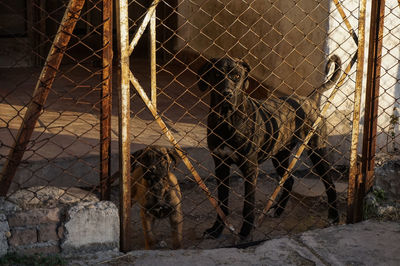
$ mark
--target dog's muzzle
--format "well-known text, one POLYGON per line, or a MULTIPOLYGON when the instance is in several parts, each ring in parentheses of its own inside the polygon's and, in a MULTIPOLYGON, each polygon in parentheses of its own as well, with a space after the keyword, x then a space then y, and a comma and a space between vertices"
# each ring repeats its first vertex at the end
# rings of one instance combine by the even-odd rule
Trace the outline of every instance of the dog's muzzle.
POLYGON ((230 99, 233 95, 234 94, 230 91, 225 91, 221 94, 227 99, 230 99))

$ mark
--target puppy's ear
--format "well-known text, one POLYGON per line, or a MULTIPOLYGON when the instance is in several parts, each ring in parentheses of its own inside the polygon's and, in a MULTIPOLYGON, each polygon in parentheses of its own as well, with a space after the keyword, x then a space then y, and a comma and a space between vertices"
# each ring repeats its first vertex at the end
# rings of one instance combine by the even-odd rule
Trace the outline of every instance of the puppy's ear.
POLYGON ((175 148, 172 148, 168 149, 167 153, 170 158, 172 161, 173 166, 175 166, 180 162, 181 158, 175 148))
POLYGON ((214 58, 209 61, 208 61, 199 69, 198 73, 199 77, 198 86, 201 91, 206 91, 204 90, 208 89, 210 80, 210 71, 213 67, 216 61, 214 58))
POLYGON ((131 154, 131 171, 136 168, 137 160, 141 157, 144 152, 144 150, 142 149, 140 150, 139 150, 131 154))

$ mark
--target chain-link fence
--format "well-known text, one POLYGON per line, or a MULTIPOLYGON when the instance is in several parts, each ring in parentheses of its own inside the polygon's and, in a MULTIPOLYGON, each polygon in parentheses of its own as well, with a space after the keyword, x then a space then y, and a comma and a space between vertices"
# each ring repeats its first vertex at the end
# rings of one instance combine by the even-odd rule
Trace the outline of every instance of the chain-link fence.
MULTIPOLYGON (((69 187, 93 187, 99 183, 100 162, 99 153, 101 149, 100 132, 100 116, 102 103, 106 97, 101 97, 104 84, 102 60, 104 51, 109 45, 103 45, 103 30, 104 22, 102 1, 16 1, 12 2, 1 1, 2 19, 0 28, 1 42, 1 159, 4 180, 9 168, 8 175, 18 167, 14 177, 10 180, 8 194, 11 198, 16 190, 26 188, 36 195, 41 193, 48 187, 53 186, 63 188, 61 195, 68 194, 69 187)), ((85 192, 80 197, 85 198, 85 192)))
MULTIPOLYGON (((318 174, 318 167, 311 170, 313 164, 306 152, 292 170, 295 180, 285 212, 279 217, 265 219, 254 230, 251 238, 245 241, 257 241, 329 225, 328 208, 336 204, 341 221, 345 221, 347 176, 352 118, 355 71, 354 61, 358 43, 353 39, 357 23, 358 1, 345 6, 340 3, 300 1, 279 1, 274 3, 233 1, 224 2, 212 1, 177 1, 160 4, 156 10, 157 60, 157 111, 188 158, 215 198, 222 201, 221 209, 225 210, 227 206, 225 186, 229 186, 229 214, 225 220, 236 229, 232 234, 227 228, 217 240, 203 240, 203 233, 212 227, 217 213, 183 162, 175 172, 180 182, 183 198, 183 246, 199 248, 228 246, 233 245, 240 232, 242 224, 259 217, 278 184, 279 178, 270 159, 264 164, 233 158, 237 156, 250 157, 268 144, 257 142, 256 138, 286 143, 273 145, 290 146, 288 138, 297 138, 296 119, 290 116, 294 113, 306 121, 313 112, 302 97, 310 95, 328 79, 334 71, 332 66, 328 75, 325 71, 328 57, 335 54, 340 57, 342 70, 338 87, 339 91, 333 100, 323 124, 327 129, 327 133, 317 133, 330 158, 323 158, 328 170, 334 181, 327 185, 328 191, 335 184, 338 198, 328 203, 323 183, 318 174), (249 66, 249 88, 242 89, 265 106, 265 117, 253 108, 248 113, 232 98, 226 102, 232 112, 240 112, 237 122, 219 108, 218 98, 223 91, 216 92, 217 86, 206 72, 200 70, 206 62, 217 68, 221 63, 211 58, 238 58, 249 66), (255 129, 240 116, 271 123, 269 116, 280 125, 274 135, 264 127, 255 129), (244 131, 244 138, 226 131, 242 129, 241 123, 258 132, 244 131), (247 187, 249 182, 257 182, 254 203, 249 194, 254 193, 247 187), (253 167, 256 163, 260 173, 248 176, 247 167, 253 167), (209 86, 204 92, 198 88, 198 78, 209 86), (232 166, 229 181, 224 180, 227 170, 224 165, 232 166), (210 138, 207 145, 207 135, 214 135, 214 139, 210 138), (229 154, 229 150, 237 150, 237 154, 229 154), (223 154, 223 149, 228 150, 228 155, 223 154), (286 95, 288 100, 279 100, 286 95), (346 22, 352 27, 350 32, 346 22)), ((132 143, 137 144, 171 146, 170 139, 166 137, 138 92, 131 103, 132 115, 132 143)), ((151 31, 147 31, 132 52, 130 70, 136 79, 131 87, 142 88, 150 95, 151 79, 148 42, 151 31)), ((142 24, 151 5, 147 2, 133 1, 129 4, 130 31, 132 40, 142 24)), ((275 157, 278 170, 283 174, 280 165, 287 169, 288 163, 283 155, 270 152, 267 157, 275 157)), ((132 241, 141 240, 140 219, 137 212, 131 212, 137 228, 132 241)), ((160 221, 158 225, 168 237, 169 225, 160 221)), ((322 91, 321 102, 325 103, 332 90, 322 91)), ((211 231, 221 231, 217 224, 205 236, 218 236, 211 231)), ((282 194, 290 188, 289 181, 282 189, 282 194)), ((221 69, 223 75, 230 75, 221 69)), ((309 123, 316 122, 310 117, 309 123)))
MULTIPOLYGON (((184 160, 173 171, 180 185, 183 221, 182 248, 209 248, 231 246, 240 243, 254 244, 260 241, 346 221, 348 175, 353 117, 360 1, 239 1, 174 0, 170 1, 155 1, 133 0, 128 3, 127 31, 121 25, 119 8, 123 1, 118 1, 112 32, 114 37, 114 60, 121 59, 123 65, 125 41, 116 46, 119 36, 128 35, 129 42, 138 36, 137 43, 129 43, 127 49, 130 53, 128 75, 121 76, 131 82, 129 127, 130 147, 133 152, 151 145, 177 148, 184 160), (339 59, 326 70, 326 66, 335 54, 339 59), (224 221, 231 227, 222 231, 224 221), (274 217, 263 217, 266 211, 274 217), (150 26, 142 25, 148 19, 150 26)), ((33 92, 44 86, 48 93, 17 172, 11 181, 8 198, 19 189, 32 190, 34 195, 50 186, 60 188, 65 195, 75 186, 88 191, 79 196, 82 200, 90 193, 97 193, 100 181, 118 169, 118 114, 123 115, 124 105, 118 102, 118 92, 123 85, 114 74, 113 106, 111 114, 107 115, 107 107, 111 107, 108 82, 110 75, 110 38, 104 29, 109 19, 101 1, 35 1, 1 2, 3 19, 0 23, 1 105, 1 161, 3 173, 15 144, 27 107, 31 104, 33 92), (83 6, 66 48, 57 50, 63 59, 52 82, 37 83, 48 54, 67 6, 73 2, 83 6)), ((382 73, 378 125, 378 149, 387 152, 396 152, 398 147, 397 89, 398 85, 398 32, 399 2, 387 1, 383 47, 382 73)), ((134 204, 130 212, 131 235, 128 240, 136 250, 145 247, 139 204, 134 204)), ((169 219, 155 219, 154 231, 159 241, 158 248, 172 247, 169 219)), ((118 202, 118 189, 113 187, 111 200, 118 202)))
POLYGON ((384 22, 382 40, 381 77, 379 96, 378 123, 377 144, 377 152, 392 153, 397 154, 399 150, 399 123, 398 119, 399 115, 399 80, 399 33, 400 28, 397 22, 400 16, 400 9, 398 1, 387 1, 384 10, 384 22))

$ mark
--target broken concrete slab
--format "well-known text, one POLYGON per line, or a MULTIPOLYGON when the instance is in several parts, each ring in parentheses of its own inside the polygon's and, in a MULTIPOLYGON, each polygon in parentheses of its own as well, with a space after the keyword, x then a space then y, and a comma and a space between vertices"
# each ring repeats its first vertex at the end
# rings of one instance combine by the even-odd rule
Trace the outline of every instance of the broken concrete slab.
POLYGON ((94 250, 103 250, 117 248, 119 247, 119 241, 120 227, 118 209, 114 203, 107 201, 101 201, 99 202, 81 202, 68 209, 66 215, 66 220, 64 224, 64 239, 61 245, 62 253, 71 253, 94 250))
POLYGON ((167 250, 163 251, 157 250, 151 251, 137 250, 125 254, 117 251, 112 251, 82 254, 67 257, 70 265, 171 265, 189 265, 193 266, 202 265, 316 265, 400 265, 400 224, 396 222, 386 222, 370 220, 358 224, 337 226, 311 231, 290 237, 275 239, 263 243, 258 246, 245 249, 225 248, 206 250, 179 250, 173 251, 167 250))
POLYGON ((19 190, 9 196, 8 200, 16 204, 23 209, 29 209, 34 207, 51 208, 62 205, 69 205, 74 204, 81 201, 99 201, 99 199, 93 194, 91 192, 74 187, 70 187, 66 188, 49 186, 35 186, 19 190))
POLYGON ((196 266, 197 265, 231 265, 235 266, 244 265, 322 265, 320 260, 308 250, 295 241, 288 238, 284 238, 269 241, 256 248, 243 249, 231 248, 227 248, 203 250, 178 250, 174 251, 146 250, 135 251, 125 254, 111 254, 114 258, 105 259, 98 253, 89 259, 81 260, 80 263, 73 262, 72 265, 95 265, 99 264, 110 265, 161 265, 165 266, 186 265, 196 266))
POLYGON ((311 231, 301 234, 300 239, 304 244, 315 252, 319 257, 323 258, 325 264, 330 265, 400 265, 400 224, 396 222, 366 221, 361 223, 348 225, 337 226, 311 231))

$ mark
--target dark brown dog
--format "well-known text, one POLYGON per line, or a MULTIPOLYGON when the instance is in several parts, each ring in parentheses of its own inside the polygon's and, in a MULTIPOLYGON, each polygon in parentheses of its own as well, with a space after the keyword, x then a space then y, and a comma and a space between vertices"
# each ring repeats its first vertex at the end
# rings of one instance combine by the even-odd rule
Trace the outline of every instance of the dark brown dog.
POLYGON ((182 238, 183 218, 181 207, 181 191, 176 177, 171 171, 177 164, 181 160, 174 148, 168 149, 157 146, 149 146, 133 153, 131 158, 132 172, 131 176, 132 188, 131 192, 133 201, 139 203, 141 207, 140 213, 143 227, 146 249, 153 249, 156 243, 152 228, 155 219, 169 218, 172 232, 173 248, 177 249, 181 247, 182 238))
MULTIPOLYGON (((244 221, 240 233, 241 238, 247 237, 252 230, 255 216, 255 191, 258 172, 258 165, 268 159, 272 159, 274 165, 281 178, 287 170, 292 149, 305 138, 314 122, 319 117, 319 95, 324 91, 332 87, 339 78, 341 71, 341 63, 339 57, 332 55, 326 67, 327 73, 331 65, 335 64, 334 73, 328 81, 316 90, 313 97, 305 98, 273 98, 263 101, 254 100, 245 93, 249 85, 248 76, 250 69, 248 65, 241 61, 227 58, 213 59, 202 67, 199 72, 200 79, 198 85, 201 90, 211 89, 210 96, 210 110, 207 123, 208 127, 207 143, 215 164, 215 172, 218 188, 218 201, 225 214, 229 213, 228 206, 230 166, 235 163, 242 172, 245 183, 243 214, 244 221)), ((325 186, 329 204, 328 218, 338 223, 339 217, 336 205, 336 190, 329 173, 329 165, 326 159, 326 151, 323 140, 326 136, 326 128, 322 126, 310 141, 310 157, 317 172, 321 177, 325 186)), ((276 217, 283 212, 289 198, 293 183, 293 177, 289 177, 284 184, 284 189, 274 207, 276 217)), ((205 231, 205 235, 215 238, 219 237, 225 227, 221 219, 218 215, 213 226, 205 231)))

